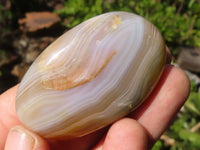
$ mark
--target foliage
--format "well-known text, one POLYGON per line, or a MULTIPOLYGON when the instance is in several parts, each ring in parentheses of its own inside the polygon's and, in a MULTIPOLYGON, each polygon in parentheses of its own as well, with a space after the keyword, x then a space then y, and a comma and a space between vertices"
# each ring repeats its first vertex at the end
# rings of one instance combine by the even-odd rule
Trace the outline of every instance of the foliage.
POLYGON ((66 27, 70 28, 74 26, 87 19, 102 13, 103 11, 101 5, 102 7, 102 0, 95 0, 97 1, 89 0, 81 0, 83 1, 77 0, 69 0, 65 2, 65 8, 61 9, 62 10, 57 11, 63 18, 67 17, 68 22, 66 23, 65 24, 66 27))
MULTIPOLYGON (((1 44, 2 46, 4 42, 5 44, 6 39, 5 41, 5 38, 4 38, 7 33, 10 33, 10 28, 12 16, 12 14, 10 10, 4 9, 3 4, 2 6, 0 2, 0 64, 4 61, 5 61, 6 58, 4 57, 6 57, 5 52, 5 50, 1 48, 1 44)), ((0 71, 0 77, 2 74, 1 69, 0 71)))
POLYGON ((0 34, 2 34, 6 32, 10 31, 8 27, 10 26, 12 17, 12 14, 10 10, 4 10, 3 5, 0 4, 0 34))
POLYGON ((0 27, 3 22, 4 24, 4 28, 9 26, 15 28, 13 29, 18 28, 18 19, 24 17, 26 12, 37 11, 42 11, 49 10, 47 5, 49 5, 46 3, 50 3, 54 1, 52 0, 47 0, 49 1, 43 0, 33 0, 29 1, 25 0, 4 0, 0 1, 0 27), (8 4, 6 6, 6 2, 10 4, 8 4))
MULTIPOLYGON (((66 27, 70 28, 89 18, 105 12, 112 11, 124 11, 133 12, 142 16, 149 20, 158 27, 168 45, 176 46, 180 45, 195 46, 200 46, 200 2, 197 0, 190 0, 186 1, 182 0, 151 0, 95 0, 97 1, 89 0, 65 0, 65 7, 57 12, 64 20, 65 17, 65 22, 63 23, 66 27)), ((175 49, 173 53, 177 53, 175 49)))
MULTIPOLYGON (((45 0, 33 0, 29 1, 25 0, 4 0, 0 1, 0 65, 4 60, 5 62, 4 55, 4 54, 7 49, 7 47, 11 46, 11 43, 12 31, 18 28, 18 19, 23 16, 24 16, 25 12, 32 11, 40 10, 41 6, 42 7, 41 3, 45 0)), ((0 71, 0 77, 2 73, 0 71)))
POLYGON ((163 145, 161 140, 158 140, 155 144, 153 148, 151 149, 154 150, 160 150, 163 146, 161 145, 163 145))
POLYGON ((13 12, 13 16, 12 20, 13 26, 17 27, 18 25, 18 19, 24 17, 26 12, 37 11, 45 10, 45 6, 43 5, 43 1, 45 0, 29 0, 31 1, 27 0, 10 0, 11 2, 11 9, 10 7, 12 14, 13 12))
MULTIPOLYGON (((1 63, 2 65, 7 59, 7 58, 5 50, 1 49, 0 50, 0 65, 1 67, 1 63)), ((2 72, 0 67, 0 76, 1 77, 2 76, 2 72)))
POLYGON ((166 145, 163 141, 159 140, 155 145, 152 150, 168 149, 173 150, 189 150, 187 149, 194 150, 199 150, 200 148, 200 100, 200 91, 199 91, 197 86, 195 85, 193 81, 191 81, 191 92, 189 97, 187 101, 182 109, 179 113, 177 117, 165 133, 165 135, 166 135, 175 140, 175 144, 171 145, 173 146, 166 145))

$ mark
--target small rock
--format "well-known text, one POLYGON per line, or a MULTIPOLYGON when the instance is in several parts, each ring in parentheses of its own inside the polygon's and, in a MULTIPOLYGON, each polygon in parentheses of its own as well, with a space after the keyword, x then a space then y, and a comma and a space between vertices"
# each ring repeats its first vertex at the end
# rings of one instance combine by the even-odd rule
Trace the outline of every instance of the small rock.
POLYGON ((48 37, 32 38, 27 38, 25 35, 17 40, 15 40, 14 45, 16 47, 16 51, 21 57, 23 62, 26 64, 30 65, 43 50, 51 43, 56 39, 53 37, 48 37))
POLYGON ((19 46, 21 46, 21 48, 26 48, 27 46, 27 41, 26 41, 22 39, 19 41, 19 46))
POLYGON ((191 81, 192 80, 194 82, 194 86, 199 87, 200 87, 200 79, 197 75, 186 70, 184 70, 187 75, 191 81))
POLYGON ((25 60, 24 60, 27 64, 31 64, 36 58, 38 56, 40 52, 38 51, 29 51, 31 52, 27 52, 25 56, 25 60))
POLYGON ((57 14, 49 12, 30 12, 25 14, 26 17, 22 19, 19 19, 18 22, 20 26, 20 29, 26 31, 31 32, 35 32, 42 29, 49 28, 56 24, 61 20, 59 16, 57 14))
POLYGON ((186 70, 188 70, 193 72, 200 73, 200 48, 181 48, 181 51, 179 55, 177 60, 177 64, 182 68, 186 70))

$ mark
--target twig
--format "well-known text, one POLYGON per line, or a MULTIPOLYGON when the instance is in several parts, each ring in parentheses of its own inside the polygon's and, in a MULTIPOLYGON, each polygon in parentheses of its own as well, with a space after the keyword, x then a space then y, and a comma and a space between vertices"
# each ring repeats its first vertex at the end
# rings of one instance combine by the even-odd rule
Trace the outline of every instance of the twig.
POLYGON ((164 143, 170 146, 174 145, 175 144, 175 140, 172 138, 171 138, 168 136, 164 134, 159 138, 164 141, 164 143))
POLYGON ((197 131, 200 127, 200 122, 198 123, 189 130, 192 132, 193 132, 197 131))

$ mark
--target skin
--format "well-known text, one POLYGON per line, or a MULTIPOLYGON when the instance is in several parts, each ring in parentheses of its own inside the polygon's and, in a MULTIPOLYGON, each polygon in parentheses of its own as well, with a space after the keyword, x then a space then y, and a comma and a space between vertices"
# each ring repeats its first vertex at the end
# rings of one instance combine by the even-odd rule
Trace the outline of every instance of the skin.
POLYGON ((117 121, 108 127, 105 128, 84 137, 67 141, 54 141, 46 140, 32 132, 24 128, 18 119, 15 110, 15 99, 16 93, 18 86, 13 87, 4 93, 0 96, 0 149, 11 150, 32 150, 30 149, 39 150, 83 150, 87 149, 100 150, 141 150, 150 149, 153 145, 159 138, 166 129, 170 122, 179 110, 184 103, 188 96, 190 87, 189 81, 187 77, 181 69, 174 67, 170 65, 166 65, 163 73, 159 82, 156 87, 152 93, 143 104, 128 116, 117 121))

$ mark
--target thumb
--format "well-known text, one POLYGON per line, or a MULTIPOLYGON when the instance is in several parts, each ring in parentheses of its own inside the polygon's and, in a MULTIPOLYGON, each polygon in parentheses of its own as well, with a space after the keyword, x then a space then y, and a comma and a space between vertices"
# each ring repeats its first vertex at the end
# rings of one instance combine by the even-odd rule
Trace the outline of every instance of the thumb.
POLYGON ((50 149, 47 143, 44 139, 28 130, 21 126, 14 126, 10 131, 7 137, 7 138, 5 146, 5 150, 48 150, 50 149))

